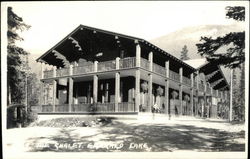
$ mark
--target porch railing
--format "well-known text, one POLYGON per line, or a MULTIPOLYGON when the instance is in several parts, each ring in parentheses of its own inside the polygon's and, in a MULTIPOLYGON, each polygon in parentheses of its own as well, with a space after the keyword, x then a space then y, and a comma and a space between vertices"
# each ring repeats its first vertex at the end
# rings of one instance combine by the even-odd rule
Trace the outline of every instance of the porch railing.
POLYGON ((93 64, 88 65, 90 64, 82 66, 77 66, 73 67, 73 74, 75 75, 89 73, 94 71, 94 67, 93 64))
POLYGON ((84 103, 80 104, 76 104, 72 105, 72 111, 75 112, 90 112, 91 111, 90 108, 91 110, 91 105, 93 104, 90 103, 84 103))
POLYGON ((121 102, 123 103, 118 103, 118 112, 134 112, 135 110, 135 104, 132 102, 121 102))
POLYGON ((165 67, 163 67, 157 64, 153 64, 153 72, 155 72, 162 75, 166 76, 166 72, 165 67))
POLYGON ((136 61, 135 57, 132 57, 128 58, 120 59, 120 64, 119 62, 120 67, 119 65, 120 69, 128 68, 132 68, 136 66, 136 61))
MULTIPOLYGON (((72 112, 134 112, 135 110, 135 104, 132 102, 120 102, 122 103, 118 103, 118 110, 115 111, 115 103, 97 103, 93 104, 89 103, 77 104, 72 104, 71 109, 72 107, 72 112)), ((60 105, 55 105, 55 112, 69 112, 69 108, 68 104, 64 104, 60 105)), ((53 106, 51 105, 42 105, 41 113, 42 112, 53 112, 53 106)))
POLYGON ((115 103, 97 103, 93 105, 95 109, 94 111, 99 112, 115 112, 115 103))
POLYGON ((68 108, 70 107, 66 104, 62 104, 64 105, 55 105, 55 112, 67 112, 70 110, 68 108))
POLYGON ((115 70, 116 69, 116 65, 115 60, 111 60, 113 61, 107 61, 98 63, 98 72, 104 71, 115 70))
POLYGON ((180 81, 180 75, 177 73, 170 70, 169 71, 169 78, 177 81, 180 81))
POLYGON ((187 78, 188 77, 183 76, 183 83, 189 86, 191 86, 191 79, 187 78))
POLYGON ((52 105, 42 105, 42 107, 41 111, 44 112, 52 112, 53 108, 52 110, 52 105))

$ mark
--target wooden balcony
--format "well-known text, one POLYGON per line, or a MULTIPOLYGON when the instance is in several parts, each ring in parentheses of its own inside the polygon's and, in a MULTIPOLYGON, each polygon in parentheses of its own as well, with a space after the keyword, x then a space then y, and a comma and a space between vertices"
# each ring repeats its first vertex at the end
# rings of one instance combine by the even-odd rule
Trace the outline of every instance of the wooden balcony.
POLYGON ((183 83, 189 86, 191 86, 191 79, 187 78, 188 77, 183 76, 183 83))
POLYGON ((136 58, 134 57, 129 57, 131 58, 120 59, 119 68, 121 69, 132 68, 136 66, 136 58))
POLYGON ((141 67, 147 70, 149 70, 150 66, 150 62, 147 60, 143 58, 141 58, 141 67))
POLYGON ((163 67, 154 63, 153 66, 153 72, 160 74, 164 76, 166 76, 166 71, 165 67, 163 67))
POLYGON ((203 92, 205 87, 204 86, 203 84, 199 83, 198 88, 199 91, 203 92))
POLYGON ((69 68, 60 68, 62 69, 57 69, 56 73, 56 77, 68 76, 69 74, 69 68))
POLYGON ((73 75, 85 74, 88 73, 94 72, 94 66, 89 64, 87 65, 81 66, 77 66, 73 67, 73 75))
POLYGON ((116 68, 116 65, 115 60, 111 60, 113 61, 107 61, 98 63, 98 70, 97 68, 98 72, 108 71, 117 69, 116 68))
POLYGON ((177 73, 170 70, 169 71, 169 78, 175 80, 176 81, 180 81, 180 75, 177 73))
POLYGON ((206 92, 207 94, 211 94, 211 88, 207 86, 206 88, 206 92))
POLYGON ((45 80, 47 78, 52 78, 53 76, 53 70, 45 70, 44 72, 44 76, 45 80))

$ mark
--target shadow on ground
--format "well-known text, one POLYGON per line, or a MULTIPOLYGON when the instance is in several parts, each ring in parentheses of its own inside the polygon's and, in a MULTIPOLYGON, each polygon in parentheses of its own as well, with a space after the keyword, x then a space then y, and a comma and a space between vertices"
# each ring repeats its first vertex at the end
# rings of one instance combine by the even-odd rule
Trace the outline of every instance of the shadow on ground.
POLYGON ((171 126, 167 126, 162 124, 128 124, 121 122, 115 121, 103 127, 99 127, 97 133, 86 136, 80 136, 76 133, 71 133, 78 128, 62 128, 55 134, 45 138, 51 143, 57 143, 38 147, 38 146, 45 139, 44 137, 30 138, 26 142, 33 148, 28 151, 43 151, 66 152, 109 152, 120 151, 141 152, 145 151, 158 152, 170 152, 178 150, 188 150, 205 152, 218 151, 245 151, 245 144, 236 142, 236 139, 245 139, 245 131, 237 132, 228 132, 215 129, 207 128, 196 126, 191 126, 179 124, 171 126), (101 143, 110 142, 117 143, 122 141, 122 145, 109 144, 107 148, 105 145, 99 145, 93 146, 97 142, 103 142, 101 143), (98 141, 93 140, 98 139, 98 141))

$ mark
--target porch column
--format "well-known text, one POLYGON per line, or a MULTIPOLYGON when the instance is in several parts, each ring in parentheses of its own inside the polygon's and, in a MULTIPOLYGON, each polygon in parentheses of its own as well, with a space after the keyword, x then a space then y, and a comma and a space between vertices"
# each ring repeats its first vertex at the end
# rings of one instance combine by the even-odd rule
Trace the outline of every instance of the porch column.
POLYGON ((204 117, 204 109, 206 108, 207 104, 207 98, 206 94, 207 88, 207 84, 205 80, 204 85, 204 93, 203 91, 204 95, 204 103, 202 111, 202 117, 204 117))
POLYGON ((166 61, 165 64, 166 77, 165 88, 165 106, 166 112, 164 112, 170 116, 169 111, 170 107, 169 106, 169 61, 166 61))
POLYGON ((197 74, 196 79, 196 95, 197 101, 195 111, 195 115, 198 115, 198 111, 199 101, 199 71, 197 71, 196 74, 197 74))
MULTIPOLYGON (((68 95, 68 111, 71 112, 72 110, 73 96, 73 79, 74 78, 70 77, 68 79, 68 85, 69 83, 68 89, 69 87, 68 92, 69 90, 68 95)), ((71 64, 69 67, 69 75, 71 76, 73 73, 73 67, 71 64)))
POLYGON ((194 93, 194 87, 193 89, 194 85, 194 80, 193 73, 191 73, 191 88, 190 93, 191 99, 190 97, 191 102, 190 100, 191 110, 191 115, 193 116, 194 115, 193 111, 194 103, 193 104, 194 97, 193 99, 194 93))
MULTIPOLYGON (((120 74, 121 73, 117 72, 115 74, 115 112, 118 112, 118 104, 120 101, 119 102, 120 94, 120 74)), ((116 70, 120 69, 119 68, 119 62, 120 58, 118 56, 116 59, 116 70)))
POLYGON ((140 69, 136 70, 135 75, 136 73, 135 77, 136 75, 135 80, 135 111, 138 112, 139 112, 140 100, 140 70, 138 70, 140 69))
POLYGON ((183 115, 183 109, 182 94, 182 89, 183 75, 183 70, 182 66, 179 70, 180 78, 179 93, 180 107, 180 115, 183 115))
MULTIPOLYGON (((97 98, 98 94, 98 77, 99 76, 95 75, 93 77, 93 103, 97 103, 97 99, 99 98, 97 98)), ((98 61, 94 61, 94 72, 97 72, 98 70, 98 61)))
MULTIPOLYGON (((57 83, 56 80, 54 79, 52 83, 53 83, 53 94, 52 107, 52 111, 55 112, 56 98, 57 83)), ((54 65, 53 70, 53 76, 55 79, 56 76, 56 68, 54 65)))
MULTIPOLYGON (((138 68, 135 73, 136 74, 135 77, 136 78, 135 81, 135 111, 138 112, 139 112, 140 100, 140 71, 138 68)), ((138 40, 135 40, 136 48, 136 67, 140 67, 141 57, 141 48, 139 44, 138 40)))
POLYGON ((151 71, 148 75, 149 79, 148 80, 148 98, 149 102, 148 103, 148 107, 147 111, 149 112, 153 111, 151 110, 153 105, 152 90, 153 77, 151 72, 153 71, 153 52, 150 52, 148 57, 149 63, 149 71, 151 71))
POLYGON ((73 79, 74 78, 70 77, 69 76, 68 81, 69 86, 67 87, 69 87, 68 98, 68 111, 71 112, 72 110, 73 95, 73 79))
POLYGON ((44 79, 44 63, 41 63, 41 79, 44 79))
POLYGON ((95 75, 93 77, 93 103, 97 103, 97 102, 98 97, 97 99, 98 92, 98 77, 99 76, 95 75))
POLYGON ((138 42, 139 41, 135 41, 136 45, 136 67, 140 67, 141 59, 141 48, 138 42))

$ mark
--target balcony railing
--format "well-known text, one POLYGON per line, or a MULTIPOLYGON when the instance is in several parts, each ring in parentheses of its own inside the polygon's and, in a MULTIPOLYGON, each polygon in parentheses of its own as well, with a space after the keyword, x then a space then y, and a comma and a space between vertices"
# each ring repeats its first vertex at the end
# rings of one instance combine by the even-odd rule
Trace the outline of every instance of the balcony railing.
POLYGON ((166 76, 166 72, 165 67, 159 66, 161 65, 153 64, 153 72, 155 72, 162 75, 166 76))
POLYGON ((199 91, 204 91, 204 85, 203 84, 199 83, 199 91))
POLYGON ((69 68, 60 68, 62 69, 57 69, 56 72, 56 77, 60 77, 69 75, 69 68))
POLYGON ((189 86, 191 86, 191 79, 187 78, 188 77, 183 76, 183 83, 189 86))
POLYGON ((213 92, 213 96, 217 96, 217 91, 213 89, 212 92, 213 92))
POLYGON ((207 94, 211 94, 211 88, 210 87, 206 87, 206 92, 207 94))
POLYGON ((198 87, 197 86, 197 82, 195 80, 194 82, 194 88, 198 87))
POLYGON ((73 67, 73 74, 75 75, 89 73, 94 71, 94 67, 93 64, 90 64, 82 66, 77 66, 73 67))
POLYGON ((180 81, 180 75, 177 73, 170 70, 169 71, 169 78, 177 81, 180 81))
POLYGON ((147 70, 149 70, 150 64, 151 63, 147 60, 143 58, 141 58, 141 67, 147 70))
POLYGON ((132 68, 136 66, 136 61, 135 57, 132 57, 128 58, 120 59, 120 64, 119 62, 120 67, 119 65, 120 69, 128 68, 132 68))
POLYGON ((113 61, 107 61, 98 63, 98 72, 106 71, 115 70, 116 69, 116 65, 115 60, 111 60, 113 61))
POLYGON ((44 78, 52 78, 53 76, 53 70, 45 70, 44 73, 44 78))

